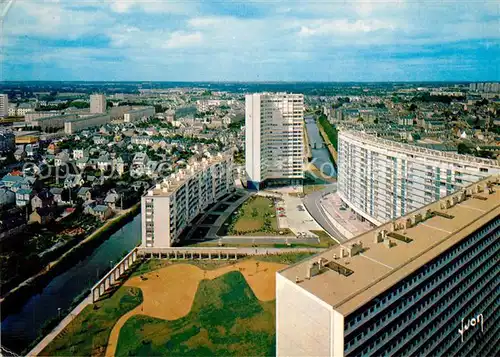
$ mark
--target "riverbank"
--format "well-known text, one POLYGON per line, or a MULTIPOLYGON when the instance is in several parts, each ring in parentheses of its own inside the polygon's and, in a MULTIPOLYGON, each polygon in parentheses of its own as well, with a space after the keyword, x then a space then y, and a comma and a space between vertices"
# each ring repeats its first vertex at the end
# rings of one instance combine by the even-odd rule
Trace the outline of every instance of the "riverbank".
POLYGON ((312 158, 312 151, 310 146, 308 134, 307 127, 308 126, 304 125, 304 133, 303 131, 304 141, 305 153, 308 160, 309 162, 312 158))
POLYGON ((2 311, 2 320, 6 318, 10 313, 21 307, 28 298, 35 293, 40 290, 53 278, 75 263, 75 261, 80 260, 89 254, 103 241, 129 221, 137 214, 140 209, 140 202, 130 208, 122 212, 108 221, 57 259, 49 263, 39 272, 35 275, 29 278, 5 295, 0 301, 0 307, 2 311))
POLYGON ((335 166, 335 168, 337 168, 338 160, 338 155, 337 151, 334 146, 330 141, 323 127, 320 123, 318 123, 318 127, 321 135, 326 144, 332 160, 335 166))

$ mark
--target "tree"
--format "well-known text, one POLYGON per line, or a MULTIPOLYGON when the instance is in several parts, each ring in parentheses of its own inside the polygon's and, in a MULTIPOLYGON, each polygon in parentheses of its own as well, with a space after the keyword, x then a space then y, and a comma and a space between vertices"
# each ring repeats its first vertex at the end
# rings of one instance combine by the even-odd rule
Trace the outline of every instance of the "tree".
POLYGON ((462 143, 459 143, 457 149, 459 154, 471 154, 472 151, 469 146, 464 143, 460 142, 462 143))

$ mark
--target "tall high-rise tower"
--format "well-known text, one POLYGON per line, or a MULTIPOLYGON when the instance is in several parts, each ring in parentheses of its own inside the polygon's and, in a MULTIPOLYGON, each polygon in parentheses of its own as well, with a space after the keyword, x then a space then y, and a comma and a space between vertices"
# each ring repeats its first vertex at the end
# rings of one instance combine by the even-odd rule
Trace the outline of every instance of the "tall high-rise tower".
POLYGON ((107 112, 106 111, 106 99, 105 95, 101 94, 94 94, 90 96, 90 112, 98 114, 107 112))
POLYGON ((304 160, 303 137, 303 122, 304 102, 302 94, 270 93, 246 94, 245 113, 245 130, 246 134, 245 145, 245 156, 248 188, 257 189, 271 185, 302 185, 304 160))

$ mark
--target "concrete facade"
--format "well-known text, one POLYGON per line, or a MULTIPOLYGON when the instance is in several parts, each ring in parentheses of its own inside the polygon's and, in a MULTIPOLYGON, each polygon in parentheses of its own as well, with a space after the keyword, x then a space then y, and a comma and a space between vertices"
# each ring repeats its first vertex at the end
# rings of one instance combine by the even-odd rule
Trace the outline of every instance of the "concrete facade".
POLYGON ((304 102, 302 94, 273 93, 247 94, 245 100, 245 157, 248 188, 257 189, 262 187, 266 181, 280 183, 301 184, 304 176, 303 169, 304 164, 303 123, 304 102))
POLYGON ((102 115, 88 116, 70 120, 64 122, 64 130, 65 134, 73 134, 78 131, 86 129, 91 127, 100 126, 110 122, 110 114, 100 114, 102 115))
POLYGON ((155 111, 154 107, 146 107, 144 108, 140 108, 132 110, 126 113, 124 113, 124 122, 132 123, 138 120, 145 118, 153 117, 155 115, 155 111))
POLYGON ((94 94, 90 96, 90 113, 95 114, 102 114, 106 112, 107 103, 106 102, 106 98, 104 94, 94 94))
POLYGON ((9 114, 9 106, 8 95, 6 94, 0 94, 0 118, 7 117, 9 114))
POLYGON ((205 159, 200 162, 191 162, 186 169, 182 169, 150 190, 141 198, 142 212, 142 247, 169 247, 179 241, 179 237, 188 224, 211 203, 215 202, 223 196, 234 190, 233 159, 231 154, 221 154, 209 159, 205 159))
POLYGON ((342 200, 361 217, 376 225, 380 224, 405 214, 452 193, 487 176, 500 172, 500 164, 496 161, 417 147, 379 138, 359 132, 339 131, 338 193, 342 200))
POLYGON ((276 356, 421 356, 493 356, 500 340, 500 313, 498 309, 500 276, 498 257, 500 253, 500 175, 493 175, 411 213, 380 226, 332 248, 277 272, 276 285, 276 356))

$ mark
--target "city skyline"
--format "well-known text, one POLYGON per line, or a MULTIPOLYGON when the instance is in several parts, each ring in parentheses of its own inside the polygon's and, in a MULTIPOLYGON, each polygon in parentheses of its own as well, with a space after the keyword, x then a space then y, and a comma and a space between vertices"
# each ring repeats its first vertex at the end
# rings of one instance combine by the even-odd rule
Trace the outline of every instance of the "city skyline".
POLYGON ((499 8, 492 0, 481 3, 417 3, 400 0, 396 2, 367 1, 350 3, 258 1, 241 3, 225 1, 184 1, 170 2, 148 1, 108 1, 101 4, 93 1, 11 2, 8 9, 3 9, 3 34, 2 80, 171 81, 361 81, 491 81, 500 79, 500 72, 497 60, 500 53, 499 8))

